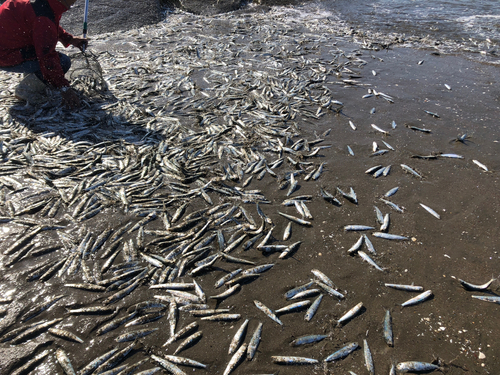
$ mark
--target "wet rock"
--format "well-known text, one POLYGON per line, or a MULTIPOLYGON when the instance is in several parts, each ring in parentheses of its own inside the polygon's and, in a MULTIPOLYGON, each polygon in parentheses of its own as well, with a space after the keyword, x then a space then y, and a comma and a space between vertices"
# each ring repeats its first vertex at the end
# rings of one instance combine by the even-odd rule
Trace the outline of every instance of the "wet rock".
MULTIPOLYGON (((88 36, 109 32, 134 29, 145 25, 158 23, 163 18, 162 13, 162 7, 159 0, 142 0, 138 1, 126 0, 92 0, 89 5, 88 18, 88 36)), ((81 35, 83 30, 84 8, 85 4, 85 0, 80 0, 75 3, 71 9, 63 14, 60 24, 67 31, 75 35, 81 35)))
MULTIPOLYGON (((88 14, 88 36, 109 32, 138 28, 142 26, 159 22, 165 18, 165 10, 176 8, 195 14, 206 15, 211 15, 246 9, 251 5, 258 5, 255 9, 260 11, 268 9, 267 7, 275 5, 297 5, 310 0, 257 0, 253 1, 241 0, 220 0, 216 1, 196 0, 143 0, 139 1, 125 0, 93 0, 90 4, 88 14)), ((78 0, 70 10, 63 14, 61 24, 65 30, 75 35, 81 35, 83 30, 83 23, 85 0, 78 0)))
POLYGON ((282 5, 295 5, 308 1, 306 0, 301 1, 297 0, 257 0, 253 1, 237 0, 221 0, 208 2, 204 0, 168 0, 167 3, 173 6, 195 14, 211 15, 243 9, 249 4, 264 6, 282 5))

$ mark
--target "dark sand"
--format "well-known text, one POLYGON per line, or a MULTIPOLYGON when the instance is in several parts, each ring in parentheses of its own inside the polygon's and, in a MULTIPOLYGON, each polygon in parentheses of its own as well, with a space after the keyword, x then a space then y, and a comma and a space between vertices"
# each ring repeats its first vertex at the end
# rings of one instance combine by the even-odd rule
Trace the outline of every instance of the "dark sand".
MULTIPOLYGON (((199 322, 204 338, 196 345, 179 354, 209 365, 208 370, 185 369, 187 373, 222 374, 230 358, 227 353, 232 337, 245 318, 250 319, 248 341, 259 321, 264 323, 262 341, 255 359, 241 364, 234 373, 327 374, 365 373, 362 348, 338 363, 315 366, 289 367, 272 364, 271 355, 298 355, 322 360, 347 343, 368 341, 373 357, 377 374, 388 373, 391 363, 413 360, 430 362, 438 358, 447 366, 447 374, 497 374, 500 360, 498 305, 472 299, 470 295, 497 295, 500 291, 498 281, 494 282, 488 293, 466 291, 459 285, 458 278, 480 285, 499 274, 498 235, 499 148, 498 115, 500 111, 500 87, 498 67, 472 62, 461 56, 434 56, 427 50, 397 48, 383 51, 360 51, 367 64, 361 71, 363 87, 344 87, 328 82, 345 106, 339 114, 329 113, 317 121, 300 121, 299 125, 304 137, 310 140, 327 129, 333 129, 324 142, 333 146, 320 152, 327 165, 318 181, 302 181, 296 194, 311 194, 315 197, 308 206, 314 217, 312 228, 293 225, 293 236, 288 242, 303 241, 293 258, 279 261, 277 253, 265 258, 255 249, 244 252, 240 249, 233 254, 260 263, 276 263, 272 269, 220 304, 243 315, 237 323, 199 322), (321 269, 347 296, 342 302, 326 294, 314 319, 306 324, 303 312, 282 315, 283 327, 273 322, 253 306, 256 299, 275 310, 288 304, 283 295, 286 291, 311 279, 311 269, 321 269), (408 236, 412 241, 394 242, 370 237, 378 253, 373 259, 387 271, 377 271, 359 258, 346 253, 359 237, 359 233, 343 231, 347 224, 377 225, 373 208, 375 204, 385 213, 391 213, 390 233, 408 236), (433 291, 434 298, 419 305, 402 309, 399 305, 415 294, 385 288, 384 283, 416 284, 433 291), (360 204, 354 205, 341 198, 342 207, 331 206, 319 197, 319 188, 324 187, 333 194, 337 185, 343 189, 354 188, 360 204), (290 347, 289 343, 300 335, 326 333, 332 335, 320 343, 297 348, 290 347), (382 324, 386 308, 392 312, 395 341, 393 349, 383 341, 382 324), (405 208, 404 214, 396 213, 377 199, 394 186, 401 188, 390 200, 405 208), (363 302, 364 312, 340 328, 334 322, 358 302, 363 302), (363 172, 376 164, 392 165, 390 176, 375 179, 363 172), (455 152, 465 159, 420 160, 410 156, 455 152), (369 157, 374 140, 384 149, 383 139, 396 149, 379 157, 369 157), (377 97, 362 99, 369 87, 394 97, 394 105, 377 97), (425 176, 421 181, 401 170, 402 162, 416 169, 425 176), (440 221, 422 209, 418 203, 428 205, 441 215, 440 221), (411 131, 404 124, 430 129, 430 134, 411 131), (465 132, 471 138, 464 144, 451 141, 465 132), (375 124, 391 133, 385 137, 370 127, 375 124), (485 172, 473 163, 474 159, 486 165, 491 172, 485 172), (439 114, 440 118, 432 118, 424 110, 439 114), (348 155, 347 144, 354 150, 355 157, 348 155), (348 124, 349 119, 358 127, 355 132, 348 124), (397 122, 397 129, 391 129, 391 121, 397 122)), ((71 343, 44 334, 38 340, 55 342, 50 348, 61 346, 69 353, 75 368, 80 369, 97 356, 115 346, 114 339, 122 329, 97 338, 91 331, 99 317, 80 317, 68 316, 63 325, 85 340, 84 344, 71 343)), ((261 182, 254 178, 250 188, 261 189, 271 203, 261 207, 275 222, 274 238, 280 239, 287 222, 278 215, 277 210, 298 216, 293 208, 280 206, 286 192, 277 189, 277 181, 268 175, 261 182)), ((166 349, 161 347, 168 337, 168 323, 164 318, 148 325, 161 330, 141 340, 145 352, 172 354, 177 345, 173 344, 166 349)), ((85 305, 102 299, 103 294, 68 291, 66 301, 39 316, 48 319, 65 316, 64 305, 75 304, 85 305)), ((241 266, 223 262, 223 268, 197 278, 207 295, 219 294, 212 284, 225 273, 241 266)), ((160 293, 143 287, 115 305, 126 307, 160 293)), ((19 309, 41 292, 30 284, 15 286, 21 295, 14 304, 19 309)), ((2 270, 2 290, 10 289, 26 263, 2 270)), ((52 357, 32 374, 63 373, 52 357)), ((49 295, 58 294, 64 281, 53 279, 41 289, 49 295)), ((107 222, 90 220, 87 225, 98 232, 106 227, 107 222)), ((194 320, 186 314, 181 314, 177 327, 182 327, 194 320)), ((339 41, 340 48, 350 52, 360 46, 339 41)), ((131 363, 145 357, 139 350, 127 362, 131 363)), ((1 344, 0 350, 13 356, 8 345, 1 344)), ((0 372, 9 373, 8 360, 0 372)), ((147 227, 160 227, 158 220, 147 227)), ((8 235, 3 248, 13 240, 8 235)), ((10 312, 1 324, 16 314, 10 312)), ((255 209, 250 205, 252 215, 256 216, 255 209)))

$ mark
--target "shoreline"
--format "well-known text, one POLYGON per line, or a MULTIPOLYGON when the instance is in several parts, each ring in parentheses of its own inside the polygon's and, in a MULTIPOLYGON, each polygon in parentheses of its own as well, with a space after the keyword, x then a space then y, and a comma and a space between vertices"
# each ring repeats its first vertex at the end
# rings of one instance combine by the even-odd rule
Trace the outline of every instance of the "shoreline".
MULTIPOLYGON (((255 360, 241 364, 236 371, 260 372, 287 369, 271 363, 271 355, 299 355, 322 360, 348 342, 368 340, 377 371, 388 371, 391 363, 409 360, 432 362, 435 357, 473 373, 494 372, 500 353, 496 343, 499 330, 492 317, 498 312, 497 305, 471 299, 471 293, 461 288, 457 278, 481 285, 498 271, 499 259, 496 242, 498 207, 493 204, 500 183, 496 171, 500 170, 498 121, 499 99, 498 67, 470 61, 460 56, 435 56, 421 49, 366 50, 347 38, 331 38, 329 24, 320 18, 309 22, 310 29, 274 14, 251 18, 244 15, 206 18, 183 14, 173 21, 118 34, 101 35, 93 41, 108 82, 123 108, 92 103, 78 119, 50 107, 40 114, 18 104, 3 90, 1 115, 24 113, 19 125, 4 122, 3 129, 25 128, 36 137, 51 131, 71 144, 84 140, 92 146, 109 141, 118 153, 107 153, 109 172, 118 173, 119 152, 130 150, 132 156, 148 145, 155 151, 161 141, 169 140, 171 149, 181 144, 179 134, 210 133, 228 125, 231 137, 221 139, 221 144, 265 154, 269 164, 280 156, 260 146, 248 147, 234 130, 238 120, 257 119, 254 125, 244 129, 247 135, 268 122, 273 128, 282 125, 268 109, 257 106, 269 100, 275 106, 286 90, 298 116, 293 119, 281 119, 294 142, 302 138, 311 142, 331 128, 321 145, 330 145, 315 158, 303 159, 317 165, 326 162, 322 175, 316 180, 305 181, 302 174, 297 177, 301 186, 292 196, 306 194, 314 196, 308 207, 314 217, 312 228, 294 225, 290 242, 303 241, 294 256, 280 261, 277 254, 263 255, 256 250, 238 250, 233 254, 261 264, 275 262, 275 266, 221 304, 250 319, 252 332, 259 321, 264 323, 262 342, 255 360), (318 269, 327 274, 347 297, 341 301, 326 295, 313 322, 305 323, 302 312, 283 315, 284 328, 275 324, 252 305, 255 299, 274 309, 288 304, 282 293, 311 279, 311 269, 318 269), (373 259, 388 271, 380 272, 347 251, 360 235, 342 230, 346 224, 376 224, 373 204, 391 216, 390 232, 416 239, 405 242, 389 242, 369 236, 378 253, 373 259), (383 287, 384 283, 417 284, 433 291, 434 299, 404 310, 398 306, 413 295, 383 287), (356 206, 336 194, 342 206, 328 205, 319 195, 320 186, 335 194, 336 187, 346 190, 353 186, 359 202, 356 206), (384 308, 392 311, 395 337, 394 348, 386 346, 381 335, 384 308), (307 334, 327 332, 332 335, 321 343, 293 349, 288 344, 294 338, 307 334), (309 85, 313 99, 327 91, 330 98, 344 103, 321 108, 301 96, 309 85), (358 302, 363 302, 365 311, 339 329, 333 323, 358 302), (391 210, 378 198, 395 185, 401 188, 391 200, 404 208, 403 214, 391 210), (376 179, 363 172, 375 164, 392 165, 390 175, 376 179), (411 156, 456 152, 465 159, 416 159, 411 156), (232 107, 251 94, 255 104, 238 114, 232 107), (385 149, 384 141, 394 148, 384 155, 371 157, 373 141, 385 149), (399 165, 405 163, 424 175, 421 180, 403 172, 399 165), (363 99, 369 88, 390 95, 394 104, 377 95, 363 99), (419 206, 420 202, 441 213, 438 221, 419 206), (295 93, 285 82, 300 86, 309 73, 311 82, 295 93), (471 137, 466 144, 450 141, 466 132, 471 137), (391 133, 386 137, 372 128, 371 123, 391 133), (483 172, 472 160, 485 164, 491 172, 483 172), (430 134, 412 130, 404 125, 428 129, 430 134), (252 114, 269 113, 262 121, 252 114), (264 95, 271 88, 275 98, 264 95), (424 112, 438 113, 438 119, 424 112), (287 68, 299 77, 297 81, 287 68), (355 154, 349 155, 347 145, 355 154)), ((216 323, 202 322, 203 340, 180 354, 208 364, 210 369, 199 373, 222 372, 230 359, 226 350, 240 323, 216 323)), ((123 329, 98 337, 92 331, 96 317, 71 317, 64 323, 85 340, 86 354, 80 355, 82 344, 63 342, 78 370, 116 344, 114 339, 123 329)), ((260 190, 270 203, 260 207, 275 223, 274 237, 279 244, 287 221, 277 215, 277 211, 299 216, 293 207, 282 207, 287 190, 278 190, 278 181, 268 174, 260 180, 255 176, 247 189, 260 190)), ((115 220, 117 225, 142 219, 131 212, 125 213, 118 203, 83 224, 96 236, 115 220)), ((168 326, 165 317, 147 327, 158 327, 163 332, 142 338, 145 350, 135 352, 128 363, 147 357, 146 353, 170 354, 176 346, 162 348, 168 326)), ((66 305, 98 303, 110 293, 91 294, 73 291, 66 302, 39 316, 45 318, 63 316, 66 305)), ((196 278, 209 296, 219 293, 212 287, 218 278, 241 265, 220 262, 219 267, 196 278)), ((29 258, 8 269, 2 265, 2 292, 15 287, 26 267, 38 261, 29 258)), ((327 365, 325 372, 364 372, 363 356, 359 350, 340 362, 327 365)), ((124 308, 157 294, 145 286, 116 305, 124 308)), ((79 275, 42 284, 45 295, 60 294, 64 283, 81 279, 79 275)), ((38 290, 25 290, 32 285, 24 283, 21 289, 26 293, 13 303, 17 310, 25 309, 38 290)), ((71 206, 57 216, 73 234, 79 225, 63 217, 73 212, 71 206)), ((296 168, 287 161, 275 170, 280 178, 296 168)), ((37 373, 56 373, 56 362, 42 364, 37 373)), ((294 373, 323 372, 322 367, 293 367, 294 373)), ((187 212, 208 206, 199 195, 187 212)), ((178 328, 190 323, 194 318, 184 313, 179 316, 178 328)), ((12 242, 19 226, 4 224, 12 230, 3 249, 12 242)), ((209 196, 218 203, 227 200, 222 194, 209 190, 209 196)), ((51 348, 64 344, 45 333, 41 340, 55 340, 51 348)), ((233 157, 224 150, 226 157, 215 159, 224 166, 233 157)), ((223 175, 220 165, 214 165, 206 172, 223 175)), ((16 77, 1 75, 5 83, 15 85, 16 77)), ((162 229, 159 220, 147 225, 147 229, 162 229)), ((258 219, 254 204, 243 204, 258 219)), ((270 144, 286 138, 268 135, 270 144)), ((228 185, 241 186, 242 181, 224 181, 228 185)), ((489 291, 499 293, 498 280, 489 291)), ((173 215, 178 203, 166 209, 173 215)), ((9 346, 1 343, 0 352, 9 346)))

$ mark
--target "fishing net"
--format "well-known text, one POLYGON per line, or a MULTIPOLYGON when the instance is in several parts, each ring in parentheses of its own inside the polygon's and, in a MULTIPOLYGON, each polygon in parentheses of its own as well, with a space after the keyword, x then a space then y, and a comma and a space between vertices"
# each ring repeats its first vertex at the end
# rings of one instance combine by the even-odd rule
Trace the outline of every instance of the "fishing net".
POLYGON ((104 78, 102 69, 98 61, 98 56, 88 50, 84 52, 79 52, 69 56, 71 59, 71 68, 68 73, 72 87, 78 90, 88 97, 100 97, 107 96, 109 93, 107 84, 104 78))

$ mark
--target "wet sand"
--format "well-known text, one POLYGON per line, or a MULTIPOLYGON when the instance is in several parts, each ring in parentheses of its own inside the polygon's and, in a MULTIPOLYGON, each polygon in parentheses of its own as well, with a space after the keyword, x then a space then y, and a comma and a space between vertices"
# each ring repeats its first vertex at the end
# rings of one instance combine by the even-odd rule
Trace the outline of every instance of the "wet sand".
MULTIPOLYGON (((227 351, 234 334, 245 318, 250 320, 246 343, 260 321, 264 324, 261 343, 254 360, 241 363, 234 373, 337 374, 351 372, 366 374, 362 348, 336 363, 322 364, 325 358, 349 342, 369 343, 377 373, 389 373, 390 364, 410 360, 431 362, 439 358, 449 374, 495 374, 500 357, 498 342, 499 328, 495 318, 498 313, 498 305, 473 299, 470 295, 497 295, 500 289, 496 280, 486 293, 466 291, 459 285, 458 278, 480 285, 499 274, 497 242, 499 179, 496 171, 500 170, 498 119, 500 94, 498 67, 471 62, 462 56, 437 56, 424 49, 364 50, 347 39, 332 36, 332 40, 310 56, 325 55, 335 41, 336 47, 348 53, 358 51, 367 64, 357 71, 359 85, 342 85, 339 77, 329 76, 327 85, 344 105, 338 114, 330 111, 317 120, 302 117, 296 120, 302 136, 310 141, 331 128, 323 143, 333 147, 322 150, 317 162, 325 162, 325 169, 317 181, 299 179, 299 188, 293 195, 311 194, 315 198, 307 205, 314 217, 311 228, 293 224, 291 242, 303 241, 293 257, 281 261, 276 253, 265 256, 255 249, 244 251, 240 247, 232 254, 261 264, 274 263, 274 267, 218 305, 241 314, 241 320, 231 323, 199 322, 203 337, 200 342, 179 354, 207 364, 208 368, 194 373, 222 374, 230 358, 227 351), (257 300, 274 310, 289 304, 284 297, 285 292, 312 279, 312 268, 323 271, 347 297, 343 301, 326 294, 312 322, 304 322, 304 311, 282 315, 283 326, 274 323, 255 307, 253 301, 257 300), (391 222, 388 232, 409 237, 410 241, 388 241, 368 235, 378 253, 372 258, 386 271, 380 272, 347 251, 359 238, 360 233, 343 231, 347 224, 360 224, 378 227, 373 205, 390 214, 391 222), (414 284, 433 291, 433 298, 416 306, 401 308, 401 304, 416 294, 387 288, 383 283, 414 284), (334 194, 337 186, 346 191, 352 186, 359 200, 356 205, 336 194, 342 205, 338 207, 325 202, 319 194, 320 186, 334 194), (321 364, 314 366, 282 366, 272 363, 272 355, 294 355, 318 359, 321 364), (387 347, 382 336, 382 324, 386 308, 392 312, 395 347, 387 347), (304 334, 330 334, 320 343, 293 348, 288 343, 304 334), (341 327, 336 327, 336 320, 360 301, 364 304, 363 312, 341 327), (378 199, 396 185, 400 189, 390 200, 404 208, 404 213, 395 212, 378 199), (363 172, 377 164, 392 165, 390 175, 376 179, 363 172), (411 156, 450 153, 462 155, 463 159, 416 159, 411 156), (371 158, 373 141, 384 149, 383 140, 396 150, 371 158), (362 100, 368 88, 391 95, 394 104, 375 96, 362 100), (399 164, 407 164, 423 175, 423 180, 403 172, 399 164), (420 202, 441 214, 440 221, 420 207, 420 202), (465 144, 451 140, 465 133, 469 136, 465 144), (406 125, 432 130, 429 134, 409 129, 406 125), (391 134, 384 135, 371 128, 373 123, 391 134), (488 167, 489 173, 481 169, 472 161, 476 159, 488 167), (425 110, 438 114, 439 118, 431 117, 425 110), (356 125, 357 131, 350 127, 349 120, 356 125), (347 145, 356 155, 348 155, 347 145)), ((4 327, 41 292, 47 295, 67 294, 66 300, 38 316, 45 319, 66 318, 60 327, 73 331, 84 340, 84 344, 72 343, 44 333, 35 340, 42 342, 51 340, 50 349, 62 347, 68 352, 74 367, 79 370, 94 358, 115 346, 115 338, 123 328, 97 338, 92 330, 100 316, 67 316, 63 306, 96 304, 109 295, 69 290, 61 285, 73 281, 54 278, 45 284, 24 283, 22 273, 32 259, 9 267, 2 266, 1 291, 16 290, 14 302, 0 324, 4 327)), ((279 244, 287 222, 277 212, 299 216, 293 207, 282 207, 287 190, 278 190, 276 180, 267 174, 261 181, 254 178, 248 188, 261 190, 270 203, 260 206, 276 225, 273 235, 279 244)), ((146 326, 161 329, 140 340, 142 346, 126 362, 134 363, 150 354, 172 354, 177 345, 161 348, 168 337, 168 324, 165 317, 146 326)), ((237 264, 221 263, 215 269, 195 278, 208 296, 220 293, 212 285, 226 273, 242 266, 237 264)), ((87 227, 98 235, 112 219, 114 227, 136 218, 117 207, 107 218, 99 216, 86 222, 87 227)), ((138 302, 152 299, 158 293, 145 285, 114 305, 124 308, 138 302)), ((52 353, 32 374, 62 373, 52 353)), ((109 38, 105 41, 96 41, 96 49, 125 49, 122 43, 109 38)), ((177 327, 183 327, 196 319, 181 312, 177 327)), ((202 201, 196 201, 189 208, 188 213, 202 207, 202 201)), ((2 249, 6 248, 15 238, 7 234, 2 249)), ((9 345, 1 343, 0 352, 11 353, 9 345)), ((148 229, 161 228, 158 220, 147 225, 148 229)), ((11 372, 12 364, 8 360, 1 371, 11 372)), ((247 205, 253 216, 258 218, 254 205, 247 205)), ((281 166, 281 174, 292 167, 281 166)))

